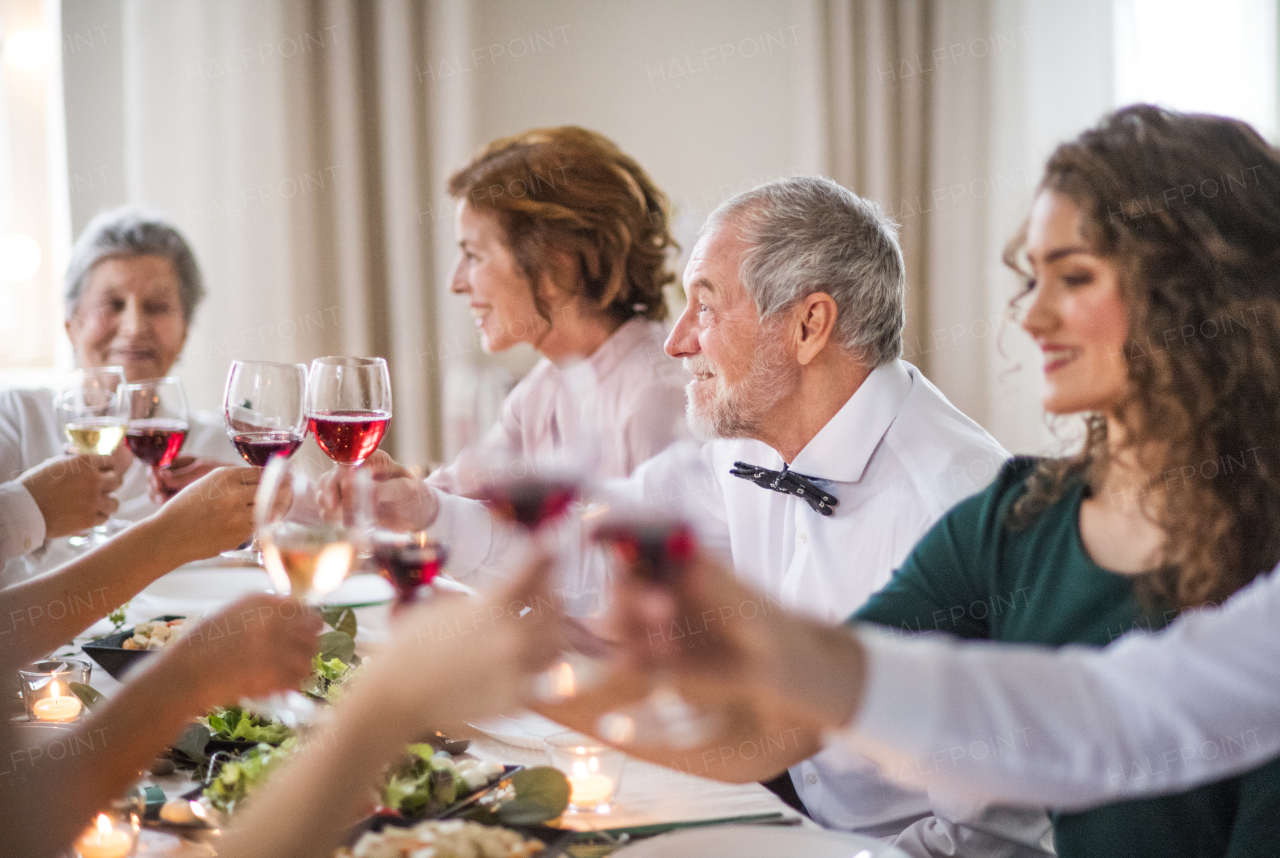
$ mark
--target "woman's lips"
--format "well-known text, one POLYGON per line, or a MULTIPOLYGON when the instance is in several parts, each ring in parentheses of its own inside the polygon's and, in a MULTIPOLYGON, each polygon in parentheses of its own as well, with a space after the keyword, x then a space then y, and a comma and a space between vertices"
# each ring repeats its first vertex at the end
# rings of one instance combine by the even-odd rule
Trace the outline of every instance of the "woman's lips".
POLYGON ((1056 371, 1071 362, 1077 357, 1079 350, 1072 348, 1043 348, 1044 370, 1046 374, 1056 371))

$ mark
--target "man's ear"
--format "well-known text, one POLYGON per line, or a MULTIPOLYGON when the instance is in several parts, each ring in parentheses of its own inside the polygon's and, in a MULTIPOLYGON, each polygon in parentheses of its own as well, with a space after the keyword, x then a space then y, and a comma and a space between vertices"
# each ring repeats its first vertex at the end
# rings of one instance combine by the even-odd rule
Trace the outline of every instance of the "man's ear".
POLYGON ((816 292, 805 297, 794 310, 794 339, 797 360, 802 365, 809 365, 827 345, 834 331, 837 315, 837 304, 829 294, 822 292, 816 292))

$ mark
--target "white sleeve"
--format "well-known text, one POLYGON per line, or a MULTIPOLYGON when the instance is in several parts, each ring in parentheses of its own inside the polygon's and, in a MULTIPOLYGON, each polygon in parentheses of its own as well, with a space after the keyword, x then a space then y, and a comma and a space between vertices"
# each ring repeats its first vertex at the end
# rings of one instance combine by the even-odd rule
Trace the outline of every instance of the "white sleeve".
POLYGON ((1131 634, 1105 650, 1069 646, 1056 650, 950 640, 932 636, 910 639, 867 629, 857 630, 868 652, 868 676, 861 710, 849 728, 831 737, 879 762, 888 777, 910 786, 946 785, 1009 804, 1076 809, 1130 797, 1176 792, 1246 771, 1280 755, 1280 577, 1274 570, 1235 595, 1224 606, 1187 612, 1161 634, 1131 634))
POLYGON ((26 554, 38 548, 44 543, 46 531, 43 515, 30 493, 19 481, 0 483, 0 566, 10 559, 26 554))

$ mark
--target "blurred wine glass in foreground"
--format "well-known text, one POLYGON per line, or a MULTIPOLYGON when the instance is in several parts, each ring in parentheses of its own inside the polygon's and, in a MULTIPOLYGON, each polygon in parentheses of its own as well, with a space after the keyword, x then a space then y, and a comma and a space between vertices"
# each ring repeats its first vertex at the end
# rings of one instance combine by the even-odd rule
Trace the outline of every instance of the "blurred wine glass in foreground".
MULTIPOLYGON (((323 515, 318 502, 322 481, 308 472, 306 462, 278 456, 270 458, 263 472, 255 498, 255 516, 264 565, 276 592, 311 606, 338 587, 347 577, 364 541, 368 523, 357 521, 357 512, 368 503, 356 502, 350 506, 351 513, 338 510, 323 515)), ((275 718, 290 726, 310 720, 314 713, 314 703, 295 691, 289 691, 261 700, 241 701, 247 708, 275 718)), ((349 483, 357 496, 372 492, 372 480, 367 473, 359 473, 349 483)))
MULTIPOLYGON (((129 411, 124 389, 125 375, 122 367, 113 366, 77 370, 69 374, 55 400, 55 413, 67 440, 76 452, 83 455, 111 456, 124 438, 129 419, 129 411)), ((129 522, 116 519, 110 520, 69 538, 69 543, 78 548, 94 547, 129 526, 129 522)))
POLYGON ((392 399, 388 368, 383 358, 345 357, 323 357, 311 361, 307 389, 307 413, 310 429, 322 451, 338 465, 352 467, 358 466, 376 450, 384 435, 392 415, 392 399))

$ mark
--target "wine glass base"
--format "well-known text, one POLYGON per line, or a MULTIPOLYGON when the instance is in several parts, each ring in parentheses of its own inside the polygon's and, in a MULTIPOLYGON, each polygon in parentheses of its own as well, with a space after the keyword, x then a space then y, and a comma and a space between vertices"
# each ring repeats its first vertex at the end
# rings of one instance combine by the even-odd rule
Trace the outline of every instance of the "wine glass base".
POLYGON ((109 519, 102 524, 68 537, 67 543, 74 548, 85 550, 96 547, 106 542, 113 536, 129 528, 134 522, 115 519, 109 519))

